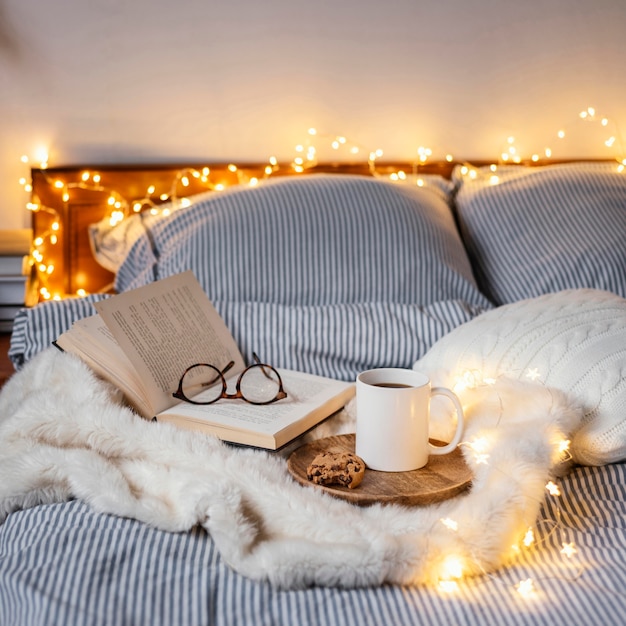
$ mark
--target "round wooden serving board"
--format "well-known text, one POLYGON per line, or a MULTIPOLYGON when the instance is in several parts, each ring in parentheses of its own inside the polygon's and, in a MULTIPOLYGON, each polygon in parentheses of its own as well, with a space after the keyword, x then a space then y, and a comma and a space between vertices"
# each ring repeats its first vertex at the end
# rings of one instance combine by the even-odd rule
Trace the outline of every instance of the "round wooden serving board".
POLYGON ((308 443, 295 450, 288 459, 287 466, 293 477, 301 484, 315 487, 335 496, 359 505, 368 505, 376 503, 391 503, 405 505, 427 505, 453 497, 468 488, 471 482, 471 472, 458 448, 453 452, 446 455, 430 455, 428 465, 421 469, 405 472, 385 472, 366 469, 361 485, 353 489, 344 486, 334 485, 325 486, 316 484, 307 479, 307 468, 318 453, 329 451, 355 451, 355 434, 347 434, 328 437, 308 443))

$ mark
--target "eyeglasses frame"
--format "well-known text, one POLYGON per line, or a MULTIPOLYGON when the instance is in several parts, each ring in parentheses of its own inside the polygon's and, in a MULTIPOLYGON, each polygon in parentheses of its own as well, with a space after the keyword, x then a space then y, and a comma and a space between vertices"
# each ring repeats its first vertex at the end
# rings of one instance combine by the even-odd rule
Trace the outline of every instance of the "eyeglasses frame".
POLYGON ((184 371, 179 381, 178 389, 172 395, 176 398, 195 405, 210 405, 222 399, 241 399, 250 404, 259 406, 271 404, 279 400, 286 398, 287 394, 284 390, 283 381, 278 371, 272 366, 261 362, 256 353, 252 354, 256 362, 246 367, 239 375, 236 382, 234 393, 228 393, 226 380, 224 376, 234 365, 235 361, 231 361, 221 370, 212 364, 204 363, 197 363, 190 366, 184 371), (222 391, 215 399, 208 401, 195 401, 184 395, 183 388, 183 381, 187 373, 197 367, 206 367, 215 371, 217 375, 215 379, 220 378, 222 383, 222 391), (241 382, 244 375, 255 367, 259 367, 265 376, 270 378, 264 368, 271 369, 278 379, 279 387, 275 397, 271 400, 260 402, 250 400, 244 397, 241 391, 241 382))

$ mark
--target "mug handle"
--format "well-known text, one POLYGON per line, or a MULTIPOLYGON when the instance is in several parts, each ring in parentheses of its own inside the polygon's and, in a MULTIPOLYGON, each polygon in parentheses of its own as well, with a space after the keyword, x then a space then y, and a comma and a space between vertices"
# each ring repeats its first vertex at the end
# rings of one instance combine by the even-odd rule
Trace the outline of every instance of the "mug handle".
POLYGON ((435 446, 429 443, 429 454, 436 455, 443 455, 454 451, 460 442, 464 428, 464 418, 462 406, 457 396, 449 389, 442 387, 433 387, 431 390, 431 397, 435 395, 443 395, 449 398, 455 407, 457 415, 457 426, 455 434, 451 442, 444 446, 435 446))

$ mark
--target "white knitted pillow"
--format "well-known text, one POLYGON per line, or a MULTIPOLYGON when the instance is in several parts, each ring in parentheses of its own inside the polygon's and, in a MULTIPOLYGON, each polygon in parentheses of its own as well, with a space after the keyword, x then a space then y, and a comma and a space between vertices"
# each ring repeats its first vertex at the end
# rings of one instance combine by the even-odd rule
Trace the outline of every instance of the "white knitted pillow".
POLYGON ((588 465, 601 465, 626 459, 626 299, 604 291, 582 289, 564 291, 514 303, 491 310, 458 327, 438 341, 423 358, 415 363, 414 368, 428 373, 434 385, 455 386, 474 383, 501 376, 535 379, 549 387, 556 388, 566 393, 582 406, 585 415, 581 427, 575 434, 571 443, 571 453, 576 462, 588 465))

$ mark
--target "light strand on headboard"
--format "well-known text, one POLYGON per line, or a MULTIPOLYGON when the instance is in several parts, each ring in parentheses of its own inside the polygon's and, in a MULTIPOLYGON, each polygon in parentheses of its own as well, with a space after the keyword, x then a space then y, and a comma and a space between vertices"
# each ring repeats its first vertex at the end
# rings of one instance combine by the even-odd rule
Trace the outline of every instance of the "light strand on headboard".
MULTIPOLYGON (((149 186, 144 196, 138 199, 128 199, 102 181, 98 172, 83 172, 81 180, 73 182, 50 181, 50 185, 58 189, 66 207, 73 189, 85 189, 107 193, 111 209, 110 218, 112 225, 123 220, 131 214, 147 210, 152 212, 171 211, 186 206, 185 194, 179 194, 179 188, 188 186, 191 177, 206 190, 219 191, 234 183, 211 180, 211 170, 208 166, 203 168, 182 168, 174 175, 169 191, 154 198, 154 190, 149 186), (165 208, 161 208, 162 203, 168 203, 165 208)), ((235 175, 236 184, 254 186, 260 181, 287 169, 296 174, 303 173, 319 164, 320 142, 327 142, 328 146, 340 156, 347 156, 351 159, 360 158, 372 176, 382 176, 377 167, 377 161, 383 154, 382 150, 367 150, 357 143, 348 140, 345 136, 320 133, 314 128, 310 128, 304 142, 295 146, 295 155, 289 165, 281 167, 275 157, 269 157, 267 164, 254 173, 233 163, 227 166, 231 174, 235 175)), ((60 256, 54 251, 63 225, 58 211, 33 197, 26 207, 31 211, 47 213, 50 217, 49 227, 36 234, 32 244, 30 260, 39 283, 40 299, 59 299, 67 295, 52 287, 55 270, 54 258, 60 256)), ((497 167, 502 164, 536 163, 553 155, 550 147, 543 148, 543 157, 537 152, 524 159, 515 138, 510 136, 496 161, 492 165, 490 171, 479 170, 469 164, 463 166, 462 174, 474 178, 478 176, 488 176, 491 184, 498 184, 497 167)), ((594 107, 589 107, 579 114, 577 121, 597 123, 611 133, 602 142, 614 154, 620 172, 626 168, 626 154, 623 149, 622 139, 616 122, 598 113, 594 107)), ((421 145, 416 152, 417 156, 411 163, 410 172, 401 169, 383 174, 392 181, 407 182, 413 174, 411 181, 421 186, 423 182, 418 175, 420 167, 425 166, 433 154, 433 150, 421 145)), ((48 165, 48 155, 39 156, 40 170, 45 171, 48 165)), ((19 181, 26 192, 32 192, 32 184, 24 177, 19 181)), ((570 132, 563 126, 555 135, 562 141, 570 132)), ((454 160, 452 154, 445 154, 445 160, 451 164, 454 160)), ((22 163, 29 163, 29 157, 23 156, 22 163)))

